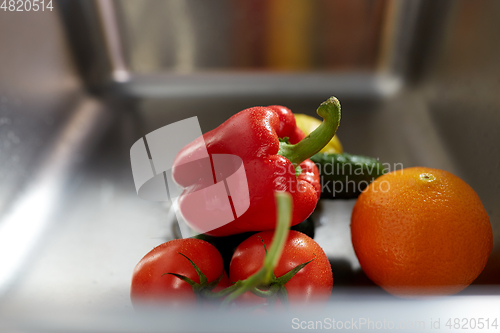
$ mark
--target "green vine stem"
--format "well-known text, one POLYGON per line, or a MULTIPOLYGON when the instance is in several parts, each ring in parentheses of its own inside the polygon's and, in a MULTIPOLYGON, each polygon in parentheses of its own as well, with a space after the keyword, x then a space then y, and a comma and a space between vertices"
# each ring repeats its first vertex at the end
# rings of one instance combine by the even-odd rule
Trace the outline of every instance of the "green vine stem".
POLYGON ((251 292, 256 295, 267 299, 269 305, 272 307, 278 298, 281 300, 285 307, 288 307, 287 292, 284 285, 299 271, 314 260, 316 255, 310 260, 297 266, 278 278, 274 274, 274 270, 278 264, 284 249, 289 232, 292 216, 292 198, 290 194, 285 192, 276 192, 275 196, 277 207, 277 223, 273 238, 268 251, 261 237, 262 244, 266 253, 261 269, 244 280, 239 280, 229 287, 215 293, 212 291, 222 278, 223 274, 217 279, 209 283, 206 277, 193 261, 181 253, 189 261, 196 271, 200 280, 200 284, 182 275, 171 273, 164 273, 163 275, 169 274, 175 276, 189 284, 201 302, 202 299, 220 299, 225 297, 221 304, 221 308, 225 308, 238 297, 247 292, 251 292))
MULTIPOLYGON (((292 199, 290 194, 285 192, 277 192, 275 195, 277 206, 277 224, 271 245, 260 270, 244 280, 237 281, 234 285, 220 292, 228 295, 221 304, 222 307, 226 307, 238 297, 248 291, 250 291, 260 285, 267 284, 270 282, 273 277, 273 272, 278 263, 284 248, 285 242, 288 236, 292 218, 292 199)), ((214 294, 214 296, 221 297, 220 293, 214 294)))

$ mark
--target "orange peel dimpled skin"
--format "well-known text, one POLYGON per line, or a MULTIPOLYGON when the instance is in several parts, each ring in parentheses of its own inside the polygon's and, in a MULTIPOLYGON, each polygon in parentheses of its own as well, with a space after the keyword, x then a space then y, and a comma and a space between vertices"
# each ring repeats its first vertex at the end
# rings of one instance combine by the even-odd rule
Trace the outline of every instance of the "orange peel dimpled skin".
POLYGON ((459 178, 446 171, 421 167, 416 167, 391 172, 376 179, 359 197, 354 207, 351 220, 351 231, 353 246, 361 266, 368 277, 388 292, 397 296, 408 298, 415 298, 432 295, 450 295, 461 291, 474 281, 484 268, 492 249, 493 243, 492 228, 487 214, 478 196, 470 186, 459 178))

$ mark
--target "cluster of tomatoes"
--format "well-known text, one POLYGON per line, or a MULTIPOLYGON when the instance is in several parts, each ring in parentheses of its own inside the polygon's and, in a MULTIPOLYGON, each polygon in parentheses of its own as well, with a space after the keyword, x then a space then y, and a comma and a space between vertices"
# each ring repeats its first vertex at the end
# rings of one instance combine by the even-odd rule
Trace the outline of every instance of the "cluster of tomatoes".
MULTIPOLYGON (((274 231, 264 231, 252 235, 239 244, 232 255, 229 265, 229 278, 225 271, 223 259, 216 247, 206 241, 194 238, 178 239, 161 244, 148 253, 137 265, 133 274, 131 289, 131 297, 134 307, 143 304, 189 305, 211 301, 222 302, 226 295, 225 290, 233 289, 261 269, 263 262, 272 243, 274 231)), ((333 283, 333 276, 329 261, 323 250, 312 238, 298 231, 289 230, 281 256, 273 271, 273 277, 269 283, 259 285, 254 289, 243 293, 234 302, 239 306, 250 305, 283 306, 303 304, 314 302, 327 302, 330 297, 333 283)))

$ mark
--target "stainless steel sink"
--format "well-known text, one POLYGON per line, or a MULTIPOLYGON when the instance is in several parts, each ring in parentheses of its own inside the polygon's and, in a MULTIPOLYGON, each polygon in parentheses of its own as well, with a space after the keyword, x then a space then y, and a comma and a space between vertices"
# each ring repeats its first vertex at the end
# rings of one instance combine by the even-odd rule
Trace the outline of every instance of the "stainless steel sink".
MULTIPOLYGON (((479 40, 473 34, 461 35, 464 12, 471 9, 462 1, 439 10, 455 13, 442 24, 432 48, 421 40, 430 33, 418 19, 435 6, 423 0, 415 15, 413 6, 399 8, 401 17, 414 17, 417 23, 412 29, 404 25, 396 31, 413 31, 412 44, 395 46, 396 59, 391 68, 341 72, 316 70, 287 72, 222 69, 208 70, 195 68, 191 73, 180 73, 170 68, 140 74, 127 66, 127 52, 120 52, 127 39, 114 40, 123 28, 116 21, 120 12, 107 1, 57 1, 57 12, 13 14, 0 19, 0 139, 2 185, 0 200, 0 329, 16 329, 20 331, 147 331, 252 330, 256 326, 237 327, 237 320, 252 325, 247 316, 236 317, 220 328, 221 312, 210 319, 204 312, 198 316, 206 322, 188 322, 185 312, 139 314, 133 311, 129 298, 130 278, 136 263, 155 246, 174 237, 172 224, 168 220, 169 203, 144 201, 136 195, 130 164, 129 149, 137 139, 162 126, 196 115, 204 132, 211 130, 238 111, 256 105, 282 104, 297 112, 313 115, 317 105, 332 94, 342 102, 342 119, 338 134, 347 152, 377 157, 393 169, 420 165, 448 170, 465 180, 477 191, 490 217, 494 234, 494 250, 482 275, 458 296, 416 303, 391 297, 369 281, 360 268, 350 242, 350 215, 355 200, 321 200, 313 217, 317 224, 315 238, 331 259, 335 282, 331 305, 313 314, 307 312, 307 318, 360 316, 357 308, 376 318, 430 319, 433 313, 450 316, 489 314, 500 302, 500 138, 499 66, 496 60, 500 54, 497 32, 500 11, 497 3, 485 1, 474 10, 479 17, 471 25, 479 40), (19 26, 23 40, 12 38, 8 32, 19 26), (423 45, 422 56, 412 60, 415 47, 423 45), (100 22, 103 33, 95 32, 94 22, 100 22), (464 50, 458 40, 477 51, 464 50), (44 41, 32 46, 29 40, 44 41), (406 46, 410 55, 403 57, 406 46)), ((269 326, 265 330, 283 331, 292 330, 290 318, 281 314, 276 322, 262 318, 269 326)))

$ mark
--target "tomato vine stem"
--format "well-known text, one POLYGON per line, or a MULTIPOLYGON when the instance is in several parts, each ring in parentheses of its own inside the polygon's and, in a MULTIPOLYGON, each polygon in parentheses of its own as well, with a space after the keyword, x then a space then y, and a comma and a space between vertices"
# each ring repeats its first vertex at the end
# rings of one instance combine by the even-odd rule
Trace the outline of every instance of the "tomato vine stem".
POLYGON ((278 297, 287 308, 288 304, 288 298, 286 289, 284 285, 299 271, 315 259, 316 255, 310 260, 297 266, 283 275, 277 278, 274 274, 274 270, 277 266, 282 255, 289 232, 292 218, 292 198, 290 194, 286 192, 276 192, 275 195, 277 210, 277 223, 269 251, 261 237, 261 240, 266 254, 261 268, 255 273, 244 280, 239 280, 232 285, 218 292, 212 292, 212 290, 219 282, 223 275, 216 280, 209 283, 206 277, 196 265, 193 261, 181 253, 189 261, 196 271, 200 279, 200 284, 186 277, 178 274, 171 273, 167 273, 175 276, 190 284, 196 294, 205 299, 220 299, 225 297, 221 304, 221 308, 226 308, 238 297, 247 292, 251 292, 260 297, 267 298, 269 304, 272 308, 278 297))
POLYGON ((277 224, 271 245, 260 270, 255 273, 246 279, 237 282, 232 286, 226 289, 230 289, 234 287, 223 301, 221 307, 226 307, 238 297, 244 293, 264 284, 268 284, 271 280, 273 276, 273 272, 278 263, 283 251, 286 239, 287 239, 292 218, 292 199, 290 194, 285 192, 277 192, 275 195, 277 206, 277 224))

